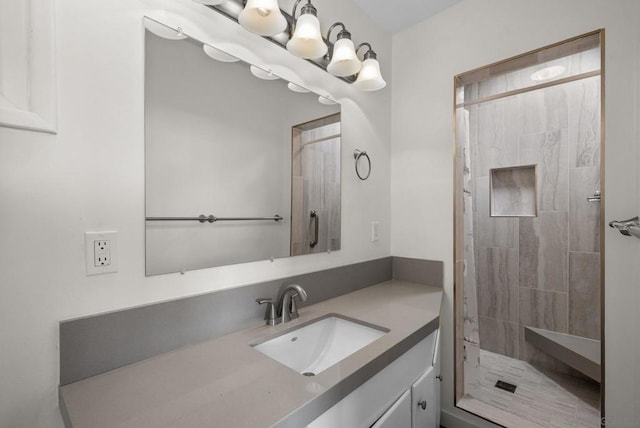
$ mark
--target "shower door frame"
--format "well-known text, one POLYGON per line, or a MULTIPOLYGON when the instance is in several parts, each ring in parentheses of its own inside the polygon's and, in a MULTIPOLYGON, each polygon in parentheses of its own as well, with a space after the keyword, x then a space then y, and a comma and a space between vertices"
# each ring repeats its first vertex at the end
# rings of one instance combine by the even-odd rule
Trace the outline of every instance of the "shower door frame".
MULTIPOLYGON (((533 57, 541 52, 587 38, 597 36, 599 41, 598 46, 600 50, 600 72, 590 72, 548 82, 488 97, 471 103, 475 104, 561 84, 597 75, 600 75, 600 189, 601 193, 600 208, 600 337, 601 369, 600 396, 600 421, 605 421, 605 304, 605 199, 606 195, 605 180, 605 37, 605 29, 599 29, 490 64, 454 76, 453 81, 453 195, 453 287, 454 293, 453 310, 454 376, 453 401, 455 407, 489 422, 497 423, 485 417, 459 406, 458 385, 462 378, 461 386, 464 393, 464 381, 458 367, 458 360, 463 358, 463 350, 459 345, 459 328, 462 333, 463 325, 464 307, 463 270, 458 270, 458 246, 465 243, 457 241, 464 238, 464 229, 459 237, 459 230, 463 222, 462 207, 457 199, 462 196, 462 177, 458 177, 457 128, 456 110, 462 105, 457 100, 457 89, 471 82, 464 78, 472 75, 479 76, 484 72, 488 73, 492 70, 508 67, 510 72, 534 65, 536 63, 527 63, 527 59, 533 57), (522 65, 509 67, 508 63, 515 64, 522 59, 522 65)), ((547 62, 549 59, 542 59, 539 63, 547 62)), ((566 57, 572 53, 565 53, 566 57)), ((464 364, 460 370, 464 371, 464 364)), ((604 428, 604 422, 600 424, 604 428)))

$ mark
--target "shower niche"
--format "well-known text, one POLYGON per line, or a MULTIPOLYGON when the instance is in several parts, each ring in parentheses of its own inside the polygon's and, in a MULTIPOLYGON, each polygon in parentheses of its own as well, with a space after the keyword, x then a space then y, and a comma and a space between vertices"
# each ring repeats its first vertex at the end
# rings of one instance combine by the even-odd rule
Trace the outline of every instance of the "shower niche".
POLYGON ((455 406, 507 427, 556 427, 560 420, 565 427, 599 426, 601 403, 600 383, 603 378, 601 346, 603 326, 601 308, 602 281, 601 206, 595 192, 606 193, 600 187, 602 171, 602 80, 601 31, 596 31, 494 64, 455 76, 455 270, 454 275, 455 343, 455 406))
POLYGON ((536 164, 523 166, 490 169, 489 177, 490 181, 490 217, 537 217, 537 211, 536 164))

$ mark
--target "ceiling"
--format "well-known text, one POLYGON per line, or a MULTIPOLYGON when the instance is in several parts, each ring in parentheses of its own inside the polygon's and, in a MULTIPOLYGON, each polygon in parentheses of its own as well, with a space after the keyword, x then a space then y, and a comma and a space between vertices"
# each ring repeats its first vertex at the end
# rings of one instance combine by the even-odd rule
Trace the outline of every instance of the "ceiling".
POLYGON ((365 13, 383 28, 392 33, 396 33, 430 17, 449 7, 463 0, 354 0, 365 13))

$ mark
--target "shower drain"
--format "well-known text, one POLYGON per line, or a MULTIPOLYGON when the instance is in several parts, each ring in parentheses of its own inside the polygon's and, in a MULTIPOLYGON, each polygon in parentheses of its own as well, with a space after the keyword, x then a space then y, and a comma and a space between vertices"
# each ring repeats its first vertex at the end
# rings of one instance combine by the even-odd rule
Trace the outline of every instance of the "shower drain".
POLYGON ((512 393, 515 393, 517 386, 513 384, 499 380, 495 383, 495 387, 512 393))

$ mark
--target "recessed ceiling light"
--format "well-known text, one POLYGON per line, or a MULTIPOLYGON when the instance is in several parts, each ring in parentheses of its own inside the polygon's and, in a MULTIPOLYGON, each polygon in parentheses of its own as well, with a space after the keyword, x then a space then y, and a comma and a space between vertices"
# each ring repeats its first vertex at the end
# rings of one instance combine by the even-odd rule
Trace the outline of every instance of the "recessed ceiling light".
POLYGON ((566 69, 564 66, 551 66, 539 70, 535 72, 531 75, 531 80, 538 81, 544 81, 552 79, 557 77, 565 73, 566 69))

